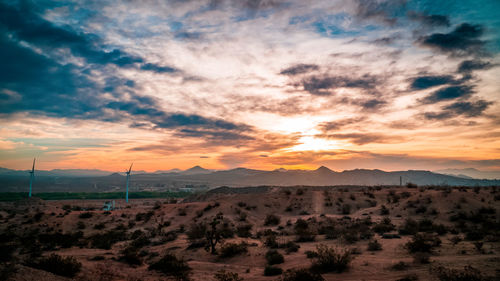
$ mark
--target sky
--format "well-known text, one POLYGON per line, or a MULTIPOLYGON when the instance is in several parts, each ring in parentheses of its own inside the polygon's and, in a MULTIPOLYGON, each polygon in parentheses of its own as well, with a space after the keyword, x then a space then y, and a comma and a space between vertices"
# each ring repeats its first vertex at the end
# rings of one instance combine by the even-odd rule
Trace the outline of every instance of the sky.
POLYGON ((136 169, 147 171, 187 168, 197 165, 213 169, 243 167, 259 169, 313 169, 323 165, 335 170, 362 168, 389 170, 464 168, 472 167, 482 170, 500 170, 500 19, 500 1, 483 0, 403 1, 365 0, 343 1, 272 0, 52 1, 0 1, 0 168, 29 169, 34 156, 39 169, 81 169, 124 170, 132 161, 136 169))

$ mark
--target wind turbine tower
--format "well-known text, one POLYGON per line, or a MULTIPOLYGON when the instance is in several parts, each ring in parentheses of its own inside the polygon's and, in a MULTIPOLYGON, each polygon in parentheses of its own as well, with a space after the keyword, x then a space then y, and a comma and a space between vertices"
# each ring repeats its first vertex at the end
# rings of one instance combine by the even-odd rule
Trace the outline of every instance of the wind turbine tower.
POLYGON ((126 203, 128 203, 129 191, 129 183, 130 175, 133 163, 129 166, 131 167, 126 172, 126 203))
POLYGON ((32 184, 34 179, 34 175, 35 163, 36 158, 34 158, 33 163, 32 170, 28 173, 30 173, 30 177, 29 192, 29 197, 33 196, 32 195, 32 184))

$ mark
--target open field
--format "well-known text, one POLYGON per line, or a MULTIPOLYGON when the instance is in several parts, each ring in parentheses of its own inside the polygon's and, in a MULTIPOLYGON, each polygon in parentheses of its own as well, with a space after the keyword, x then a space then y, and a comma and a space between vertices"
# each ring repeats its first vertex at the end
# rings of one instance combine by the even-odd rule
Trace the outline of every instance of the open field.
MULTIPOLYGON (((125 198, 125 192, 47 192, 43 193, 37 193, 32 195, 35 197, 44 200, 61 200, 80 199, 84 200, 99 199, 121 199, 125 198)), ((179 198, 186 197, 192 193, 186 192, 156 192, 142 191, 140 192, 129 192, 129 199, 156 198, 179 198)), ((0 192, 0 201, 17 201, 25 199, 29 196, 27 192, 0 192)))
MULTIPOLYGON (((103 200, 68 200, 48 201, 36 199, 0 203, 0 224, 1 280, 242 280, 372 280, 500 280, 500 221, 500 188, 402 187, 300 187, 221 188, 180 199, 171 194, 170 198, 133 199, 128 205, 122 200, 116 200, 117 209, 110 212, 101 211, 103 200), (305 269, 301 273, 308 276, 301 278, 295 269, 305 269)), ((55 196, 49 199, 65 198, 55 196)))

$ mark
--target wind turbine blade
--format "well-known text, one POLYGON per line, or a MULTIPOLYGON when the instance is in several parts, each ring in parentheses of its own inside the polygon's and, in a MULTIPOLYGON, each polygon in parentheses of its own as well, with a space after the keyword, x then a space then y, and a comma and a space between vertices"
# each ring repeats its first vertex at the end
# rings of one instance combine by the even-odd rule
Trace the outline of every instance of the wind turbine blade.
POLYGON ((35 166, 35 162, 36 158, 35 157, 33 161, 32 172, 34 172, 35 166))
POLYGON ((133 162, 130 166, 130 167, 128 171, 130 174, 133 164, 133 162))

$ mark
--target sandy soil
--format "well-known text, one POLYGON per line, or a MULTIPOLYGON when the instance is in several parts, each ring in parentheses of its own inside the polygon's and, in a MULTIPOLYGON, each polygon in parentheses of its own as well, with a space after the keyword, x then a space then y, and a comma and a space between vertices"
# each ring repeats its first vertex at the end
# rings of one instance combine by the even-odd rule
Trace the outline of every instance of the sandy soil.
MULTIPOLYGON (((68 248, 57 247, 43 251, 42 256, 47 256, 53 253, 63 256, 72 256, 82 264, 82 269, 72 280, 169 280, 173 278, 153 270, 148 270, 148 266, 167 252, 183 258, 192 269, 190 274, 191 280, 214 280, 213 274, 221 269, 238 273, 245 280, 276 280, 280 276, 264 276, 265 254, 269 249, 264 245, 265 237, 256 235, 260 231, 268 229, 278 232, 277 241, 283 243, 296 240, 294 225, 298 219, 308 220, 309 224, 324 222, 328 219, 338 220, 337 225, 342 226, 339 219, 349 216, 350 220, 370 218, 375 224, 388 217, 398 229, 408 217, 415 220, 428 219, 437 224, 442 224, 451 229, 456 225, 449 218, 462 212, 470 214, 482 208, 493 208, 495 213, 490 215, 499 224, 500 202, 497 198, 500 192, 489 188, 482 189, 476 193, 471 189, 419 189, 402 187, 371 189, 360 187, 340 188, 314 187, 266 188, 258 191, 236 193, 226 192, 197 195, 180 202, 174 203, 167 200, 133 200, 128 204, 120 200, 116 201, 117 209, 109 213, 101 211, 103 200, 42 201, 36 200, 0 204, 0 233, 15 233, 19 238, 35 229, 41 233, 67 233, 84 232, 79 244, 68 248), (252 237, 244 238, 236 237, 224 239, 223 243, 248 242, 248 252, 229 258, 223 258, 206 252, 203 248, 187 249, 190 242, 184 230, 188 230, 192 224, 211 219, 221 212, 233 228, 245 224, 252 224, 252 237), (110 249, 96 249, 88 241, 89 237, 111 230, 123 224, 130 239, 116 242, 110 249), (139 248, 141 265, 130 265, 121 259, 121 252, 132 243, 131 234, 139 229, 148 237, 150 243, 139 248), (265 226, 264 221, 269 213, 281 217, 279 225, 265 226), (178 235, 174 241, 165 240, 165 235, 173 231, 178 235), (345 203, 350 206, 350 214, 342 214, 342 207, 345 203), (137 214, 151 214, 149 219, 138 219, 137 214), (389 215, 381 215, 382 204, 389 210, 389 215), (81 218, 81 213, 91 213, 91 218, 81 218), (43 213, 38 221, 34 219, 36 213, 43 213), (399 198, 393 201, 394 195, 399 198), (241 219, 243 213, 247 216, 241 219)), ((404 246, 413 236, 405 235, 395 239, 384 239, 379 233, 372 237, 382 244, 382 251, 367 251, 369 239, 349 243, 341 238, 329 240, 322 234, 315 233, 315 240, 311 242, 301 242, 299 251, 286 254, 284 249, 277 250, 284 255, 285 262, 277 266, 285 270, 295 268, 310 267, 312 260, 306 257, 306 251, 315 251, 317 245, 322 244, 343 249, 358 249, 348 271, 341 273, 327 273, 322 276, 327 280, 396 280, 412 274, 417 276, 419 280, 439 280, 430 269, 439 265, 459 269, 467 265, 477 268, 484 274, 498 279, 500 271, 500 244, 497 237, 486 237, 479 239, 483 244, 481 252, 476 249, 473 241, 462 240, 455 245, 450 241, 457 235, 463 238, 465 233, 453 234, 449 232, 440 236, 441 244, 430 258, 430 264, 417 264, 404 246), (391 266, 402 261, 409 264, 408 269, 401 271, 392 270, 391 266)), ((13 255, 17 264, 17 272, 11 275, 10 280, 70 280, 45 271, 26 266, 29 255, 24 252, 22 240, 13 255)))

